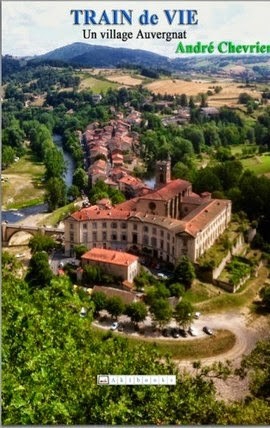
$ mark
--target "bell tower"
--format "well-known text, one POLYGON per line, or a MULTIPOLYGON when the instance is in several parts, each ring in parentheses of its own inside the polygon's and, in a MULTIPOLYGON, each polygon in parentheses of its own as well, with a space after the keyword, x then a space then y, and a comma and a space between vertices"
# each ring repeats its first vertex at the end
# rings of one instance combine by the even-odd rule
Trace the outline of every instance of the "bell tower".
POLYGON ((167 160, 163 161, 157 161, 156 164, 156 184, 155 186, 157 189, 167 184, 171 181, 171 159, 169 154, 167 160))

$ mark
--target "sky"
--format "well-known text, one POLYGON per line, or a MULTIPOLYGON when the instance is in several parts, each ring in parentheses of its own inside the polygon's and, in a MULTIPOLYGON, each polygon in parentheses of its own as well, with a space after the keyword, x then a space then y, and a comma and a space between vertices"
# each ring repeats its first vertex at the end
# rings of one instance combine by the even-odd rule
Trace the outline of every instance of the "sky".
POLYGON ((237 44, 253 44, 259 41, 262 44, 270 44, 269 30, 270 14, 269 2, 247 1, 180 1, 118 1, 68 1, 22 1, 2 0, 2 53, 17 56, 29 56, 42 54, 63 46, 76 42, 80 42, 98 45, 146 50, 170 57, 176 57, 175 50, 180 40, 173 40, 169 42, 162 40, 136 40, 137 33, 140 29, 144 32, 167 31, 186 31, 187 39, 181 41, 185 44, 193 44, 199 41, 203 43, 225 41, 231 41, 237 44), (95 11, 98 17, 105 10, 110 18, 112 9, 131 9, 133 13, 133 25, 98 25, 94 26, 74 25, 73 18, 69 11, 73 9, 90 9, 95 11), (198 11, 198 25, 190 26, 179 25, 175 23, 169 26, 164 14, 164 9, 174 10, 185 9, 193 9, 198 11), (133 39, 126 42, 119 40, 101 40, 100 32, 110 28, 119 31, 133 31, 133 39), (159 21, 158 25, 139 25, 138 18, 146 8, 150 13, 158 15, 159 21), (90 29, 97 32, 97 40, 83 39, 83 29, 90 29))

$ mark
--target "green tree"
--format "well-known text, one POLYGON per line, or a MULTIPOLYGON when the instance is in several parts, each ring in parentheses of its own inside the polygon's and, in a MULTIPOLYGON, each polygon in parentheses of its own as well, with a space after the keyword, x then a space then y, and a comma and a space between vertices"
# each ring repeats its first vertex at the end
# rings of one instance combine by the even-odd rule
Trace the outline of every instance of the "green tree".
POLYGON ((107 301, 107 297, 105 293, 97 291, 96 291, 91 294, 91 299, 94 303, 95 307, 95 315, 96 315, 102 310, 106 309, 107 301))
POLYGON ((178 264, 176 265, 173 278, 181 283, 183 283, 186 287, 190 287, 192 283, 196 276, 194 267, 191 261, 185 256, 183 256, 180 260, 178 264))
POLYGON ((75 245, 74 248, 73 248, 77 259, 80 260, 81 256, 87 252, 88 250, 87 246, 83 244, 77 244, 79 245, 75 245))
POLYGON ((167 300, 163 298, 158 298, 160 299, 156 299, 151 305, 150 308, 150 312, 151 312, 153 316, 155 321, 157 322, 160 327, 162 327, 168 323, 171 320, 172 316, 172 309, 168 301, 169 300, 167 300))
POLYGON ((155 301, 159 300, 160 298, 164 299, 168 299, 166 298, 170 297, 170 292, 168 288, 166 287, 164 283, 160 282, 156 282, 154 285, 149 287, 146 292, 146 297, 145 299, 146 303, 152 306, 153 305, 155 301))
POLYGON ((85 190, 86 187, 88 183, 88 178, 87 173, 82 169, 84 168, 78 168, 74 171, 73 178, 73 185, 77 186, 79 190, 85 190))
POLYGON ((46 150, 45 155, 44 161, 46 169, 45 176, 46 179, 48 180, 52 178, 61 178, 66 170, 66 167, 64 159, 63 154, 57 147, 53 146, 46 150))
POLYGON ((252 352, 242 360, 241 365, 241 369, 239 370, 240 376, 244 377, 248 372, 250 381, 250 389, 252 393, 256 398, 263 399, 267 400, 269 403, 270 393, 270 340, 269 339, 258 342, 256 346, 252 352))
POLYGON ((26 276, 26 280, 32 289, 37 289, 45 287, 49 285, 53 275, 49 265, 48 255, 44 252, 37 251, 33 255, 30 260, 29 265, 26 276))
POLYGON ((125 308, 125 306, 121 298, 117 296, 114 296, 107 299, 106 308, 106 309, 112 317, 116 319, 124 312, 125 308))
POLYGON ((266 286, 261 289, 259 294, 262 300, 262 304, 269 310, 270 310, 270 286, 266 286))
POLYGON ((87 264, 83 266, 83 270, 82 279, 83 284, 88 285, 93 285, 98 284, 101 282, 102 274, 101 268, 98 266, 87 264))
POLYGON ((67 195, 68 200, 73 200, 77 199, 80 195, 80 192, 78 187, 74 185, 72 185, 68 188, 67 195))
POLYGON ((126 314, 130 317, 132 322, 137 324, 138 323, 144 321, 147 315, 147 309, 146 305, 142 302, 133 302, 126 307, 126 314))
POLYGON ((61 206, 65 205, 66 201, 66 187, 65 183, 63 179, 58 177, 51 177, 46 184, 45 188, 46 188, 45 200, 48 204, 50 212, 61 206))
POLYGON ((4 146, 2 150, 2 165, 3 169, 8 167, 9 166, 14 162, 15 156, 15 152, 13 148, 9 146, 4 146))
POLYGON ((183 284, 177 283, 173 283, 169 285, 169 289, 172 296, 181 297, 183 296, 185 292, 185 288, 183 284))
POLYGON ((190 302, 185 301, 181 301, 176 305, 175 310, 174 316, 179 325, 184 328, 188 327, 192 322, 194 313, 194 309, 190 302))
POLYGON ((51 237, 47 235, 44 235, 40 233, 37 233, 36 235, 31 238, 29 242, 29 246, 31 250, 31 253, 39 252, 43 251, 48 252, 55 248, 56 244, 55 240, 51 237))

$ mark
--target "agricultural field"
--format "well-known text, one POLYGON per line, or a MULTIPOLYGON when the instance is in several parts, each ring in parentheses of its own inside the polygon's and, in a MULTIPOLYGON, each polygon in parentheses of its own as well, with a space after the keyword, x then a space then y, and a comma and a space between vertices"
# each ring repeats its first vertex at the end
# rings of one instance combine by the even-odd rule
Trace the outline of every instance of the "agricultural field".
POLYGON ((201 93, 207 93, 208 90, 212 90, 216 86, 222 87, 221 92, 208 97, 208 106, 219 107, 224 105, 231 106, 237 106, 239 95, 244 92, 247 93, 255 99, 260 99, 261 95, 259 91, 251 88, 240 87, 239 83, 234 82, 228 79, 226 80, 218 80, 214 83, 209 80, 197 80, 187 81, 179 79, 166 79, 162 80, 157 80, 144 86, 151 91, 157 94, 179 95, 184 93, 188 96, 195 96, 201 93))
POLYGON ((253 158, 242 159, 241 162, 244 168, 247 169, 251 170, 257 175, 266 175, 270 178, 270 155, 268 154, 263 154, 265 155, 251 157, 253 158))
POLYGON ((114 82, 127 86, 134 86, 141 85, 143 82, 143 78, 135 77, 134 77, 131 75, 125 74, 127 75, 118 74, 114 75, 114 74, 111 76, 107 76, 107 79, 113 82, 114 82))
POLYGON ((120 86, 118 84, 113 82, 109 82, 108 80, 99 79, 91 76, 91 75, 85 73, 82 75, 80 75, 81 79, 80 88, 80 90, 90 89, 91 90, 95 93, 106 92, 109 88, 116 89, 120 86))

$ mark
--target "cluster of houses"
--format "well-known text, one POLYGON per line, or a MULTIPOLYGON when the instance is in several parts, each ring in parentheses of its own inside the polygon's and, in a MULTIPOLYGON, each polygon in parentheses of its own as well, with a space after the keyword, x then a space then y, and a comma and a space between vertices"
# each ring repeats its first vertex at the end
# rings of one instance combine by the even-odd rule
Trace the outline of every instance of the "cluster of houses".
POLYGON ((106 125, 101 126, 97 121, 89 125, 81 138, 85 152, 85 165, 88 171, 89 185, 92 186, 99 180, 103 181, 110 186, 117 188, 130 197, 138 196, 149 190, 141 180, 132 176, 128 168, 123 165, 127 164, 131 164, 137 159, 139 148, 138 134, 131 129, 132 125, 141 123, 141 113, 132 108, 125 118, 122 113, 118 113, 115 119, 109 121, 106 125))

